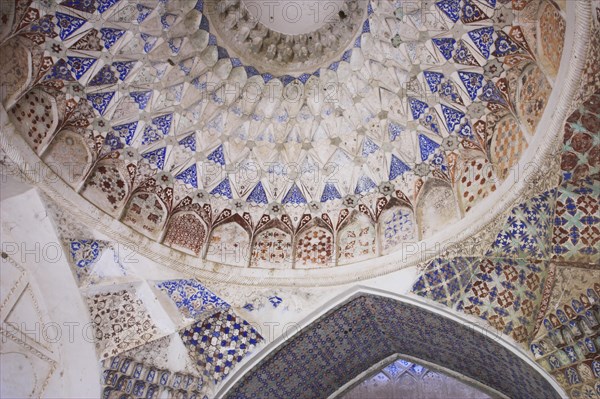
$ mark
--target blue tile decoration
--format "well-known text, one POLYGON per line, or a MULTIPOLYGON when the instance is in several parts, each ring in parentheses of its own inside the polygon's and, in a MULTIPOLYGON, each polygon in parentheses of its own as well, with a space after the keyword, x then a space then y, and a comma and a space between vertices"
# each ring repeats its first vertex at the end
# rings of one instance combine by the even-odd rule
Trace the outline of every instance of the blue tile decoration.
POLYGON ((497 38, 494 44, 496 49, 491 53, 495 57, 502 57, 512 54, 521 52, 518 46, 504 31, 498 30, 496 32, 497 38))
POLYGON ((98 10, 100 13, 104 13, 105 12, 121 0, 98 0, 98 10))
POLYGON ((325 202, 338 199, 341 199, 342 197, 335 185, 333 183, 327 182, 324 187, 323 192, 321 196, 320 202, 325 202))
POLYGON ((57 20, 57 25, 59 28, 59 35, 62 40, 64 40, 71 36, 71 35, 85 24, 86 20, 70 15, 56 11, 55 15, 57 20))
POLYGON ((265 204, 265 206, 269 202, 265 191, 263 186, 261 182, 259 182, 254 188, 249 196, 248 196, 246 201, 250 203, 259 204, 265 204))
POLYGON ((432 93, 434 93, 438 91, 438 87, 441 83, 444 76, 442 73, 429 71, 424 71, 423 73, 426 81, 432 93))
POLYGON ((140 36, 144 42, 144 50, 147 54, 148 53, 152 50, 156 43, 157 43, 158 39, 157 37, 154 37, 144 33, 141 33, 140 36))
POLYGON ((209 193, 212 195, 216 195, 221 196, 228 199, 232 199, 233 198, 232 191, 230 183, 229 178, 227 177, 209 193))
POLYGON ((282 201, 282 204, 287 205, 287 204, 296 205, 303 205, 307 203, 306 199, 299 188, 296 183, 293 183, 291 187, 287 193, 282 201))
POLYGON ((135 61, 122 61, 118 62, 113 62, 112 64, 115 68, 119 74, 119 79, 123 81, 125 80, 135 64, 135 61))
POLYGON ((65 0, 60 3, 60 5, 71 8, 91 14, 95 12, 96 10, 95 0, 65 0))
POLYGON ((197 323, 182 331, 180 335, 191 357, 205 376, 216 383, 228 376, 231 371, 263 338, 248 322, 237 315, 230 309, 217 313, 205 320, 197 323))
POLYGON ((152 151, 142 154, 142 157, 147 160, 150 164, 155 166, 159 169, 163 170, 166 158, 166 146, 152 151))
POLYGON ((152 13, 153 9, 142 5, 137 3, 136 7, 138 14, 137 18, 136 19, 138 24, 140 24, 152 13))
POLYGON ((451 259, 437 258, 431 261, 415 283, 412 290, 415 294, 435 301, 449 307, 453 307, 458 302, 467 286, 476 272, 476 268, 481 260, 477 258, 463 257, 459 257, 451 259))
POLYGON ((442 55, 446 60, 450 60, 452 57, 452 55, 456 41, 454 38, 433 38, 432 41, 436 46, 442 55))
POLYGON ((476 333, 469 327, 412 305, 372 295, 360 295, 332 310, 289 339, 242 377, 224 397, 228 399, 296 398, 301 399, 328 397, 356 375, 393 354, 400 353, 445 367, 476 380, 509 397, 541 397, 556 399, 561 397, 543 376, 519 357, 486 335, 476 333))
POLYGON ((440 145, 426 136, 420 133, 419 138, 419 145, 421 156, 421 161, 426 161, 432 153, 433 154, 440 145))
POLYGON ((104 115, 105 111, 115 94, 114 92, 108 92, 104 93, 87 94, 87 98, 89 102, 90 102, 92 106, 100 115, 104 115))
POLYGON ((184 316, 198 321, 204 319, 209 315, 229 309, 230 305, 196 280, 192 279, 185 279, 181 280, 172 280, 156 283, 156 287, 160 289, 167 294, 184 316))
POLYGON ((137 103, 140 110, 144 110, 147 106, 149 101, 152 96, 153 91, 142 91, 140 92, 130 92, 129 94, 136 103, 137 103))
POLYGON ((362 151, 362 157, 364 157, 365 158, 379 150, 380 148, 375 142, 368 137, 365 137, 363 144, 362 151))
POLYGON ((436 1, 436 6, 455 23, 459 20, 460 16, 459 17, 460 9, 460 0, 442 0, 437 2, 436 1))
POLYGON ((96 264, 100 257, 103 250, 107 247, 107 243, 101 241, 89 239, 85 240, 72 240, 68 241, 69 251, 71 263, 75 266, 74 270, 79 281, 81 282, 90 272, 94 264, 96 264))
POLYGON ((112 28, 101 28, 100 31, 103 42, 104 40, 104 45, 106 49, 110 49, 123 35, 126 31, 112 28))
POLYGON ((208 160, 215 162, 215 163, 220 165, 225 166, 225 159, 223 151, 223 145, 219 145, 212 153, 207 156, 208 160))
POLYGON ((115 84, 119 81, 111 69, 110 65, 104 65, 91 80, 89 83, 89 86, 95 86, 115 84))
POLYGON ((484 27, 468 32, 468 35, 480 51, 485 58, 488 59, 490 55, 490 49, 493 43, 494 27, 484 27))
POLYGON ((275 308, 279 307, 282 304, 283 300, 281 297, 275 295, 268 298, 269 301, 272 305, 275 308))
POLYGON ((132 143, 134 135, 138 125, 137 121, 130 123, 111 127, 113 131, 118 134, 119 137, 125 141, 125 144, 129 145, 132 143))
POLYGON ((198 188, 197 177, 197 169, 196 164, 194 164, 186 169, 182 172, 175 176, 176 178, 186 184, 191 186, 195 188, 198 188))
POLYGON ((479 90, 483 87, 483 75, 477 73, 471 72, 459 71, 458 73, 461 80, 471 100, 473 101, 477 98, 477 94, 479 90))
POLYGON ((195 136, 196 135, 192 134, 179 141, 178 143, 185 148, 193 152, 197 151, 196 150, 196 141, 195 136))
POLYGON ((377 188, 377 186, 375 182, 369 177, 363 174, 363 175, 359 177, 354 193, 358 195, 361 194, 365 194, 377 188))
POLYGON ((109 147, 111 151, 115 151, 123 148, 123 144, 121 140, 116 136, 109 132, 106 137, 104 141, 104 145, 109 147))
POLYGON ((391 157, 389 177, 389 180, 392 181, 396 179, 398 177, 411 170, 412 169, 392 153, 391 157))
POLYGON ((512 209, 501 231, 498 235, 489 253, 492 256, 507 256, 546 259, 549 255, 551 248, 551 237, 556 198, 556 188, 532 198, 518 205, 512 209))
POLYGON ((67 62, 70 67, 71 71, 75 76, 75 78, 79 80, 90 68, 94 65, 97 60, 95 58, 73 57, 67 57, 67 62))
POLYGON ((430 106, 426 103, 420 100, 413 98, 409 98, 409 103, 413 119, 416 120, 420 118, 426 111, 429 107, 430 106))
POLYGON ((490 80, 484 85, 480 98, 482 101, 494 103, 503 105, 507 105, 507 103, 494 83, 490 80))
POLYGON ((395 123, 389 120, 388 125, 388 130, 389 138, 391 142, 395 141, 400 135, 401 133, 405 131, 405 128, 400 125, 395 123))
POLYGON ((75 79, 71 73, 70 69, 66 61, 60 58, 54 65, 50 71, 45 77, 44 80, 49 80, 56 79, 66 81, 74 81, 75 79))
POLYGON ((465 116, 464 113, 453 108, 447 106, 443 104, 441 104, 442 111, 448 130, 450 133, 454 131, 456 127, 460 125, 461 121, 465 116))
POLYGON ((459 40, 456 45, 456 47, 453 59, 456 63, 469 66, 479 66, 479 64, 463 40, 459 40))

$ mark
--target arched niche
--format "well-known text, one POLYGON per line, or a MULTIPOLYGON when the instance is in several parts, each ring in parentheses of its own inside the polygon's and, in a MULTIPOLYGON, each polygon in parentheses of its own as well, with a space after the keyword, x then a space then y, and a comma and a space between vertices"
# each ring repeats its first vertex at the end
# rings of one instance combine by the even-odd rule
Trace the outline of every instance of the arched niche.
POLYGON ((538 398, 557 399, 563 397, 562 391, 549 375, 530 358, 503 338, 446 311, 427 308, 413 299, 380 292, 358 292, 338 301, 330 310, 299 327, 276 340, 260 354, 245 365, 222 388, 218 395, 227 399, 252 398, 328 398, 373 366, 397 353, 457 373, 507 397, 516 398, 538 398))
POLYGON ((130 199, 123 217, 123 222, 139 232, 155 239, 159 237, 168 216, 167 208, 157 194, 148 192, 136 192, 130 199))
POLYGON ((58 126, 59 120, 56 101, 55 98, 39 88, 35 88, 21 97, 9 112, 9 116, 16 129, 36 153, 40 154, 49 143, 58 126))
MULTIPOLYGON (((0 90, 0 102, 5 105, 6 110, 10 108, 31 83, 32 79, 32 57, 31 53, 28 49, 27 42, 24 42, 17 37, 10 40, 1 47, 2 57, 0 57, 0 75, 2 78, 2 84, 3 90, 0 90)), ((15 8, 9 6, 5 8, 15 8)))
POLYGON ((476 158, 465 160, 461 165, 457 181, 457 193, 461 203, 462 211, 469 212, 473 206, 496 190, 497 186, 497 181, 495 171, 493 165, 484 158, 476 158))
POLYGON ((418 241, 418 234, 414 211, 410 207, 402 205, 397 202, 391 202, 380 215, 378 224, 381 253, 385 255, 397 250, 403 243, 409 243, 418 241))
POLYGON ((552 88, 541 68, 534 63, 532 63, 525 68, 519 79, 517 93, 517 102, 516 106, 518 115, 522 125, 527 129, 529 134, 533 135, 541 119, 551 93, 552 88))
POLYGON ((427 238, 440 231, 446 226, 459 220, 460 218, 460 210, 453 190, 449 183, 443 181, 438 179, 429 179, 421 190, 417 206, 417 220, 421 234, 421 238, 427 238))
POLYGON ((179 212, 172 216, 168 224, 165 237, 163 243, 176 249, 196 255, 200 255, 204 244, 207 238, 207 229, 205 223, 195 212, 184 211, 179 212))
POLYGON ((69 185, 75 188, 79 185, 86 175, 93 162, 93 156, 83 137, 75 131, 66 129, 61 131, 57 134, 44 154, 43 159, 46 164, 51 169, 69 185))
POLYGON ((206 259, 210 261, 235 266, 248 267, 250 259, 250 234, 244 226, 246 225, 239 215, 234 215, 226 220, 225 222, 214 227, 211 232, 206 254, 206 259))
POLYGON ((114 217, 119 216, 126 200, 130 189, 125 176, 127 176, 123 163, 117 160, 105 160, 98 163, 88 178, 82 191, 82 195, 88 200, 102 210, 114 217))
POLYGON ((295 238, 295 268, 313 268, 334 266, 334 240, 333 233, 325 223, 320 218, 315 218, 308 224, 298 232, 295 238))
POLYGON ((539 33, 541 38, 538 50, 541 62, 544 66, 544 70, 552 77, 556 77, 559 68, 564 46, 564 42, 566 30, 566 22, 559 9, 551 2, 543 2, 540 8, 540 12, 538 22, 539 33))
POLYGON ((497 174, 499 179, 503 180, 507 178, 511 178, 510 173, 511 168, 516 165, 521 156, 528 146, 528 143, 519 123, 514 117, 509 115, 499 121, 495 126, 490 148, 491 161, 496 167, 497 174))
POLYGON ((337 234, 337 250, 338 265, 343 265, 374 257, 376 253, 376 233, 375 226, 371 220, 365 214, 355 211, 342 227, 337 234))
POLYGON ((293 253, 292 236, 282 223, 272 223, 265 229, 259 232, 255 237, 253 241, 251 267, 285 269, 293 268, 293 253))

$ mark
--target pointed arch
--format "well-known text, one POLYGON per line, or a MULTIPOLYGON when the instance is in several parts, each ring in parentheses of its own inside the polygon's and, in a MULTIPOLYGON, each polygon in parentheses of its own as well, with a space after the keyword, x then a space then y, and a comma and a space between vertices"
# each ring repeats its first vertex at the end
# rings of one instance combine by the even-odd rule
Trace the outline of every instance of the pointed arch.
POLYGON ((312 315, 299 325, 287 330, 247 363, 241 366, 222 387, 216 396, 226 398, 246 398, 287 397, 302 398, 328 397, 375 364, 399 353, 447 369, 476 381, 482 385, 509 397, 532 397, 563 398, 565 393, 546 371, 506 339, 481 326, 470 322, 447 310, 429 306, 415 299, 377 290, 358 287, 330 301, 325 310, 312 315), (270 378, 260 378, 265 372, 270 378), (488 361, 491 355, 495 362, 488 361))
POLYGON ((293 238, 291 232, 281 221, 274 219, 256 234, 253 240, 252 251, 251 267, 278 269, 287 269, 292 268, 293 262, 293 238))
POLYGON ((376 230, 375 226, 369 218, 363 213, 354 210, 352 214, 345 222, 337 234, 337 259, 338 265, 343 265, 371 258, 375 256, 376 252, 376 230))
POLYGON ((130 198, 123 218, 123 222, 141 233, 146 235, 151 238, 158 238, 168 217, 168 210, 166 205, 157 194, 148 192, 137 192, 130 198))
POLYGON ((378 222, 378 234, 380 245, 380 250, 383 255, 391 253, 404 243, 410 243, 418 241, 418 235, 417 226, 413 209, 405 204, 393 198, 386 206, 379 217, 378 222))
POLYGON ((107 159, 99 162, 87 179, 81 194, 88 200, 102 210, 112 216, 119 216, 130 191, 127 176, 123 162, 119 160, 107 159))
POLYGON ((66 129, 59 132, 51 142, 43 157, 44 162, 59 176, 68 184, 72 187, 76 188, 87 175, 94 161, 94 156, 83 136, 75 131, 66 129))
POLYGON ((201 255, 202 247, 206 241, 208 228, 196 212, 188 211, 181 211, 172 216, 168 223, 168 225, 163 243, 177 249, 197 255, 201 255))
POLYGON ((235 214, 213 228, 208 243, 206 254, 206 259, 214 262, 243 267, 247 267, 250 260, 250 234, 244 221, 240 215, 235 214))
POLYGON ((328 225, 321 218, 314 218, 307 224, 296 234, 294 243, 295 249, 295 268, 307 268, 326 267, 333 266, 334 260, 334 238, 333 233, 328 225))

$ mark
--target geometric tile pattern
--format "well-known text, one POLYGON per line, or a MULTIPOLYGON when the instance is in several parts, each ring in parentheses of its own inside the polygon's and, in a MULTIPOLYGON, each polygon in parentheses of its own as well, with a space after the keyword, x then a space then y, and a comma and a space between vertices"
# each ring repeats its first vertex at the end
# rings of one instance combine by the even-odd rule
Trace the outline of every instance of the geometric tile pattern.
POLYGON ((478 269, 465 290, 464 295, 457 305, 457 310, 476 316, 488 321, 494 328, 504 334, 509 335, 518 342, 525 342, 532 334, 535 327, 536 315, 542 300, 542 294, 546 279, 547 265, 541 261, 534 261, 503 259, 484 259, 479 264, 478 269))
POLYGON ((575 180, 583 178, 589 175, 600 173, 600 135, 597 134, 600 132, 600 92, 596 92, 583 104, 570 115, 565 126, 563 153, 561 161, 561 168, 563 172, 563 180, 575 179, 575 180))
POLYGON ((159 332, 141 299, 136 296, 136 292, 133 289, 129 291, 125 290, 97 294, 92 297, 86 298, 92 321, 95 328, 95 343, 99 358, 104 359, 117 355, 122 352, 147 343, 153 339, 159 332))
POLYGON ((235 314, 230 308, 211 316, 205 320, 197 323, 180 332, 181 337, 191 356, 200 368, 203 374, 216 383, 226 377, 231 371, 254 346, 263 340, 259 333, 246 321, 235 314))
POLYGON ((375 363, 395 353, 400 353, 445 367, 482 383, 510 397, 517 398, 531 397, 560 398, 558 394, 541 375, 507 349, 488 336, 474 332, 468 327, 418 307, 388 298, 383 298, 372 295, 361 295, 331 311, 288 340, 244 375, 225 397, 234 399, 267 398, 307 398, 328 397, 343 385, 375 363))
POLYGON ((600 174, 574 182, 565 182, 559 187, 555 214, 553 238, 553 246, 554 258, 558 260, 588 262, 600 266, 600 174))
POLYGON ((184 316, 198 320, 209 314, 228 309, 229 305, 224 301, 201 284, 195 280, 172 280, 170 281, 164 281, 156 284, 157 287, 167 294, 184 316))
POLYGON ((413 292, 418 295, 440 303, 449 307, 453 307, 460 298, 472 278, 481 259, 477 258, 469 258, 458 257, 450 259, 438 258, 431 261, 423 273, 418 278, 413 287, 413 292))
POLYGON ((513 257, 546 259, 550 252, 552 224, 552 219, 554 214, 556 190, 553 189, 532 198, 514 207, 511 211, 503 227, 487 256, 508 256, 513 257))
POLYGON ((495 127, 491 147, 492 162, 496 165, 500 179, 504 179, 508 177, 510 170, 521 157, 522 152, 527 149, 528 144, 521 129, 517 120, 509 116, 501 120, 495 127))

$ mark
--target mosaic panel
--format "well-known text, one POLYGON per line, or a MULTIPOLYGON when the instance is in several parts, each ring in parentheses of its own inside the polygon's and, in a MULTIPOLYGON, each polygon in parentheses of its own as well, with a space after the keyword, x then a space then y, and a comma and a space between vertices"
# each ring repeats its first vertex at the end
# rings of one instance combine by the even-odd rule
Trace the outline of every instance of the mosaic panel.
POLYGON ((289 234, 279 229, 274 228, 260 233, 256 238, 252 250, 252 257, 251 266, 255 267, 278 268, 291 268, 293 263, 292 244, 292 236, 289 234))
POLYGON ((147 343, 157 337, 159 332, 141 299, 137 297, 134 290, 122 290, 114 292, 100 293, 86 299, 95 331, 95 345, 100 358, 104 359, 117 355, 122 352, 147 343))
POLYGON ((302 232, 297 236, 296 249, 295 267, 315 267, 332 265, 334 246, 333 238, 333 234, 329 231, 322 227, 314 226, 302 232))
POLYGON ((189 351, 190 355, 201 369, 204 375, 216 383, 226 377, 231 371, 255 346, 263 340, 259 333, 246 321, 237 316, 232 310, 228 310, 215 314, 204 321, 195 324, 180 333, 182 339, 189 351))
POLYGON ((165 244, 178 248, 183 248, 188 250, 197 255, 199 255, 203 245, 206 240, 206 236, 207 232, 204 224, 197 215, 190 213, 181 213, 173 216, 170 221, 164 241, 165 244))
POLYGON ((394 353, 400 353, 446 367, 478 381, 510 397, 532 397, 561 398, 545 379, 521 359, 489 337, 474 332, 470 328, 412 305, 401 303, 392 299, 364 295, 353 299, 325 315, 286 342, 251 370, 224 397, 237 399, 254 398, 307 398, 326 397, 370 366, 394 353))
POLYGON ((527 200, 513 208, 496 239, 488 255, 493 256, 506 256, 545 259, 550 255, 552 226, 555 206, 556 190, 551 190, 527 200))
POLYGON ((412 289, 415 294, 432 300, 453 308, 464 292, 464 291, 476 272, 481 259, 475 258, 459 258, 449 259, 438 258, 430 262, 423 273, 419 276, 412 289))
POLYGON ((160 289, 167 294, 184 316, 198 320, 208 315, 221 310, 225 310, 230 307, 226 302, 213 293, 196 280, 188 279, 190 280, 178 280, 164 281, 156 284, 156 287, 160 289))
POLYGON ((600 174, 574 183, 564 182, 558 189, 552 243, 555 260, 587 262, 600 266, 600 174))
POLYGON ((104 249, 106 248, 108 243, 102 241, 92 240, 71 240, 66 243, 69 248, 69 253, 71 257, 71 264, 79 283, 82 283, 89 274, 94 265, 99 259, 104 249))
POLYGON ((541 303, 543 290, 547 273, 547 265, 541 261, 512 260, 508 259, 485 259, 480 262, 477 271, 466 288, 464 296, 457 304, 457 310, 480 317, 490 323, 495 329, 504 334, 509 335, 518 342, 525 342, 534 332, 536 315, 541 303))
POLYGON ((520 126, 517 120, 509 116, 497 123, 494 129, 494 134, 491 145, 491 158, 493 163, 497 169, 498 177, 503 180, 509 177, 510 169, 517 163, 520 158, 522 153, 527 149, 528 145, 520 126))
POLYGON ((576 109, 569 117, 565 126, 563 151, 561 161, 561 168, 563 172, 563 179, 580 179, 590 175, 600 173, 600 137, 598 133, 600 130, 600 92, 596 92, 583 104, 576 109))
POLYGON ((373 257, 375 254, 375 238, 376 236, 374 224, 364 216, 355 215, 353 220, 339 231, 337 235, 338 243, 338 264, 342 265, 373 257))
POLYGON ((418 239, 416 228, 417 227, 413 211, 406 207, 396 207, 384 211, 379 218, 379 228, 380 232, 379 236, 381 241, 381 249, 383 254, 387 254, 396 249, 404 243, 416 242, 418 239))

